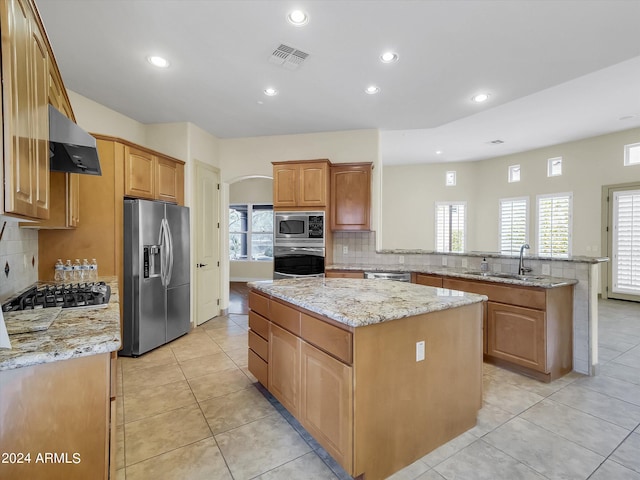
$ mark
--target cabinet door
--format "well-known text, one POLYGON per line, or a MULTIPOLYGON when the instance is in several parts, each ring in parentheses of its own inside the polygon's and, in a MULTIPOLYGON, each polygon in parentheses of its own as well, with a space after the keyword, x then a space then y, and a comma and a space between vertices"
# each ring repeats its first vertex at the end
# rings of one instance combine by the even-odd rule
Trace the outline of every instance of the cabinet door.
POLYGON ((184 190, 184 180, 183 165, 170 159, 159 157, 157 159, 157 181, 156 198, 164 201, 178 203, 178 199, 181 195, 180 192, 184 190), (180 170, 182 174, 178 171, 180 170))
POLYGON ((80 207, 79 197, 80 195, 80 174, 67 174, 67 181, 68 189, 67 187, 68 206, 67 210, 68 214, 68 227, 75 227, 79 225, 80 207))
POLYGON ((493 302, 488 302, 487 354, 493 357, 509 361, 516 364, 528 367, 547 374, 545 336, 545 312, 536 310, 493 302))
POLYGON ((331 230, 336 231, 370 231, 371 177, 371 164, 363 164, 361 165, 339 165, 331 167, 331 230))
POLYGON ((299 420, 305 428, 348 473, 352 470, 353 444, 353 383, 352 368, 331 357, 305 342, 301 342, 301 395, 299 420))
POLYGON ((364 279, 364 271, 338 271, 328 270, 324 272, 326 278, 353 278, 364 279))
POLYGON ((303 207, 321 207, 326 205, 327 197, 328 165, 325 163, 306 163, 300 165, 299 175, 298 206, 303 207))
POLYGON ((273 187, 274 191, 274 207, 293 207, 297 206, 297 194, 299 170, 299 164, 282 164, 280 165, 274 165, 273 169, 274 179, 273 187))
POLYGON ((269 358, 268 381, 270 391, 292 415, 298 417, 300 401, 299 395, 300 389, 300 339, 292 334, 272 323, 269 335, 269 358))
POLYGON ((43 86, 47 81, 47 55, 42 38, 38 33, 29 3, 24 0, 3 1, 1 14, 2 26, 3 113, 5 174, 5 211, 34 218, 48 218, 48 116, 46 110, 47 91, 43 91, 43 86), (42 164, 46 170, 41 176, 36 170, 42 164), (44 79, 39 79, 36 75, 43 75, 44 79))
POLYGON ((155 156, 145 151, 127 146, 125 150, 125 195, 140 198, 155 199, 155 156))

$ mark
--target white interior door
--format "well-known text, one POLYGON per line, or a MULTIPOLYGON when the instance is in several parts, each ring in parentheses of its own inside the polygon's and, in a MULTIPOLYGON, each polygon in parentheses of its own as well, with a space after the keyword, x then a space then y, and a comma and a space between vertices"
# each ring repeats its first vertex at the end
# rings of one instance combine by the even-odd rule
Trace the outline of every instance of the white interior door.
POLYGON ((640 301, 640 189, 634 190, 623 190, 613 191, 612 201, 612 236, 611 269, 612 275, 610 292, 609 296, 615 298, 627 298, 631 296, 640 301))
POLYGON ((195 284, 196 324, 198 325, 220 314, 220 230, 219 226, 220 204, 219 171, 215 168, 200 162, 196 162, 195 174, 196 178, 196 195, 194 213, 196 238, 195 247, 195 284))

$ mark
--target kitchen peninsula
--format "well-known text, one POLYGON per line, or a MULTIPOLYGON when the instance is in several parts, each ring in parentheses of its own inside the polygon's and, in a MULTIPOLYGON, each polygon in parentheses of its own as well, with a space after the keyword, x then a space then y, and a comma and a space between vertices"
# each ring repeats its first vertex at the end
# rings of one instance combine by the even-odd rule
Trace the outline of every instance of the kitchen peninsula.
POLYGON ((10 335, 12 350, 0 350, 0 451, 4 456, 0 465, 0 479, 39 479, 62 478, 70 479, 109 478, 109 468, 116 465, 109 457, 115 453, 115 352, 121 345, 118 285, 116 277, 100 278, 111 287, 110 301, 107 305, 78 308, 46 308, 6 314, 7 324, 26 328, 25 332, 10 335), (28 325, 35 316, 45 317, 50 310, 54 318, 46 330, 28 331, 28 325))
POLYGON ((407 283, 348 279, 324 279, 320 278, 251 282, 249 325, 249 369, 258 379, 351 476, 373 480, 385 478, 475 425, 477 412, 482 406, 482 311, 486 296, 407 283))

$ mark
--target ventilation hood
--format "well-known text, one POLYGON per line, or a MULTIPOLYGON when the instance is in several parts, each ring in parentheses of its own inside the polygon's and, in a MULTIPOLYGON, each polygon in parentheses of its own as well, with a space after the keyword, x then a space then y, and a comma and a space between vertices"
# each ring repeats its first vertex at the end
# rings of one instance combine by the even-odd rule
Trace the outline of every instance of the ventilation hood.
POLYGON ((49 104, 49 135, 50 167, 51 171, 82 174, 101 175, 101 169, 96 144, 96 139, 89 134, 55 108, 49 104))

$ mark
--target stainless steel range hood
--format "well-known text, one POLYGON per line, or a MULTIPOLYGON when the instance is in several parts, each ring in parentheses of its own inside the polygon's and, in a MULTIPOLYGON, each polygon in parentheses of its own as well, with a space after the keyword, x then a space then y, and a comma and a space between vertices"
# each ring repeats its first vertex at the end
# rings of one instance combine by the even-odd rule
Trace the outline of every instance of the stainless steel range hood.
POLYGON ((49 104, 49 139, 50 161, 50 170, 55 171, 80 174, 101 175, 101 169, 96 144, 96 139, 89 134, 55 108, 49 104))

